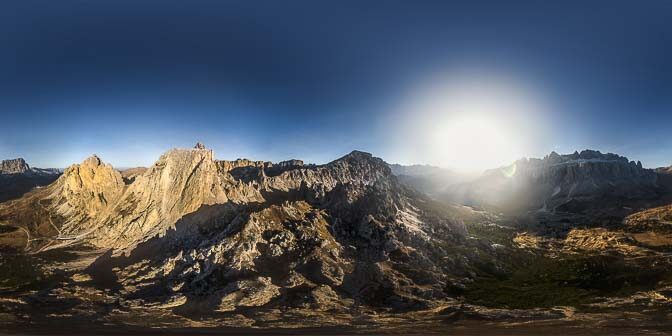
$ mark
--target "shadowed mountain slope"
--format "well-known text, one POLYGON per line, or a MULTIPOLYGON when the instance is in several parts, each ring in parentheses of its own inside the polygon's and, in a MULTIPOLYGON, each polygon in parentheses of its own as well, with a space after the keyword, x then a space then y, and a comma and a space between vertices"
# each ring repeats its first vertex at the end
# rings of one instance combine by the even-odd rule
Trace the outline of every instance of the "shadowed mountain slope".
POLYGON ((211 150, 198 146, 193 149, 173 149, 163 154, 155 164, 128 181, 117 171, 94 156, 67 169, 57 181, 20 199, 0 204, 0 222, 19 229, 4 235, 5 247, 35 252, 82 246, 110 249, 108 253, 90 266, 90 274, 111 274, 127 299, 142 299, 181 307, 186 310, 228 311, 243 307, 273 304, 285 306, 312 304, 322 308, 357 303, 402 308, 428 307, 447 296, 444 289, 452 276, 467 274, 467 265, 444 258, 446 247, 464 240, 466 229, 460 221, 431 207, 431 201, 401 186, 386 163, 370 154, 356 151, 325 165, 305 165, 297 160, 276 164, 244 160, 216 161, 211 150))
POLYGON ((643 168, 640 162, 629 161, 624 157, 609 153, 604 155, 598 151, 585 150, 567 155, 560 155, 554 152, 542 159, 522 159, 515 162, 510 166, 488 171, 479 179, 453 188, 444 194, 442 198, 508 213, 518 213, 535 210, 549 212, 585 213, 605 208, 638 207, 647 202, 655 202, 664 194, 669 192, 659 181, 658 175, 652 170, 643 168))
POLYGON ((49 169, 33 168, 29 166, 23 158, 4 160, 0 162, 0 202, 2 202, 20 197, 32 189, 36 187, 47 185, 56 180, 60 174, 60 171, 56 169, 49 169))

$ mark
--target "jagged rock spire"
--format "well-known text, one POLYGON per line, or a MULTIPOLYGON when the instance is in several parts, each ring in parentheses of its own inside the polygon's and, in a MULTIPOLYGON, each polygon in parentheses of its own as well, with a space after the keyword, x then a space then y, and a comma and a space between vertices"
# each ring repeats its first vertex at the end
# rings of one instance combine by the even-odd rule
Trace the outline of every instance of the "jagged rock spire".
POLYGON ((197 142, 195 146, 194 145, 194 149, 202 149, 200 150, 206 149, 205 145, 200 142, 197 142))

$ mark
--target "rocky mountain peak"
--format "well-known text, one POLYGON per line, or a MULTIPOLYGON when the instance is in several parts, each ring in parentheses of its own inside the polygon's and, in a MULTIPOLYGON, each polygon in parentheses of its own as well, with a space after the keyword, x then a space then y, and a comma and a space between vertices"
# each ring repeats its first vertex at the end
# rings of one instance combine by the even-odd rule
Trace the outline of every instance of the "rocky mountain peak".
POLYGON ((207 149, 202 143, 198 143, 192 148, 174 148, 164 152, 149 170, 159 168, 163 169, 167 167, 184 168, 190 167, 189 163, 206 162, 204 161, 214 162, 214 153, 212 149, 207 149))
POLYGON ((86 217, 95 217, 99 212, 120 195, 124 188, 124 183, 121 174, 109 164, 105 164, 98 156, 94 155, 84 160, 81 164, 75 164, 67 168, 52 188, 54 191, 54 196, 62 205, 60 211, 70 214, 72 211, 86 217))
POLYGON ((112 180, 117 180, 116 175, 120 174, 109 164, 105 163, 95 154, 83 160, 80 164, 74 164, 64 170, 63 179, 76 178, 80 180, 84 184, 91 182, 102 182, 98 179, 105 179, 109 178, 112 180))
POLYGON ((55 181, 61 173, 58 169, 45 169, 30 167, 23 158, 8 160, 4 160, 0 162, 0 203, 9 200, 18 198, 36 187, 41 187, 49 184, 55 181))
POLYGON ((611 153, 605 153, 595 150, 583 150, 568 154, 560 154, 553 152, 541 159, 535 158, 519 160, 509 167, 489 171, 476 181, 468 183, 450 192, 450 199, 466 200, 473 203, 490 205, 515 212, 532 210, 551 211, 566 211, 575 212, 597 207, 607 207, 629 199, 651 199, 657 196, 660 188, 658 176, 654 171, 643 168, 641 162, 629 161, 626 157, 611 153))
POLYGON ((17 159, 2 160, 0 163, 0 174, 16 174, 25 173, 30 171, 30 167, 23 158, 15 158, 17 159))
POLYGON ((116 185, 121 181, 121 176, 119 172, 112 167, 112 165, 104 163, 98 156, 92 154, 92 156, 84 160, 79 164, 75 164, 65 169, 63 176, 58 180, 71 181, 75 185, 82 187, 88 186, 92 187, 109 184, 116 185))
POLYGON ((354 150, 342 157, 341 159, 358 160, 369 160, 373 158, 373 156, 371 153, 355 150, 354 150))
POLYGON ((598 150, 591 150, 587 149, 580 152, 576 151, 571 154, 558 154, 557 152, 553 151, 542 159, 537 159, 523 160, 534 163, 538 163, 544 165, 558 164, 591 161, 602 161, 628 162, 628 158, 612 153, 602 153, 598 150))
POLYGON ((377 170, 387 175, 392 175, 391 170, 388 164, 381 159, 376 157, 369 153, 355 150, 344 156, 328 164, 330 165, 341 164, 345 164, 356 167, 365 167, 377 170))
POLYGON ((202 298, 213 302, 216 311, 231 311, 253 299, 261 305, 274 301, 281 305, 294 299, 310 303, 314 296, 329 295, 330 301, 353 300, 369 304, 380 304, 387 298, 402 305, 427 305, 429 298, 442 299, 448 279, 444 271, 459 268, 439 257, 443 247, 461 240, 466 233, 464 224, 431 207, 427 200, 403 188, 384 161, 367 153, 356 151, 324 165, 305 165, 297 159, 275 164, 265 161, 214 161, 212 150, 198 148, 172 149, 161 156, 155 164, 126 184, 118 172, 95 156, 69 168, 59 181, 17 202, 20 206, 0 206, 0 217, 17 218, 15 223, 29 230, 31 236, 45 238, 29 242, 28 250, 50 249, 78 242, 112 250, 110 260, 124 265, 107 269, 122 283, 129 297, 150 288, 159 295, 202 298), (35 203, 43 206, 38 221, 33 215, 35 203), (143 274, 143 284, 132 285, 136 274, 143 274), (253 290, 264 297, 251 296, 253 290), (166 281, 176 284, 167 288, 166 281))
POLYGON ((156 163, 134 179, 127 189, 120 197, 115 206, 110 209, 110 215, 100 221, 100 228, 92 239, 96 245, 120 248, 127 248, 154 236, 163 234, 185 215, 196 211, 203 205, 222 203, 227 201, 218 169, 213 157, 213 151, 208 149, 194 148, 192 149, 172 149, 163 154, 156 163))
POLYGON ((103 165, 105 165, 104 164, 100 158, 95 154, 93 154, 93 155, 84 160, 81 164, 81 166, 92 167, 97 167, 103 165))

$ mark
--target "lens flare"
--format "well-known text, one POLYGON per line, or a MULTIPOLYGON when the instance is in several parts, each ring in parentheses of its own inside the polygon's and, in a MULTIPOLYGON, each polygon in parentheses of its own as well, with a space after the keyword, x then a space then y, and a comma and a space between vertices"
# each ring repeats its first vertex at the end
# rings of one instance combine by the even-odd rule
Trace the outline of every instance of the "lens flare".
POLYGON ((502 167, 500 171, 501 171, 504 176, 508 178, 512 178, 516 174, 517 170, 517 165, 514 161, 514 163, 508 166, 502 167))

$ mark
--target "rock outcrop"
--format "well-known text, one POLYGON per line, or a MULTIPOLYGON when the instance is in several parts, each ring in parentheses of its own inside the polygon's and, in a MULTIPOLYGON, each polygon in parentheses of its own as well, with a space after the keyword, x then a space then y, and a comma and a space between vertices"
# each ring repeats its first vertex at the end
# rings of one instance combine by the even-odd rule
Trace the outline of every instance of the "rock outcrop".
MULTIPOLYGON (((217 162, 226 198, 191 213, 165 234, 145 242, 127 256, 112 260, 133 270, 129 272, 118 266, 117 278, 134 283, 127 288, 156 288, 165 297, 186 296, 185 309, 208 307, 216 311, 229 311, 252 305, 265 305, 272 301, 277 305, 301 306, 340 305, 349 300, 358 300, 363 304, 414 307, 431 305, 429 298, 440 299, 447 297, 443 290, 452 266, 434 257, 441 254, 438 239, 442 244, 460 239, 465 231, 461 223, 449 219, 433 217, 416 205, 400 186, 383 161, 364 152, 354 152, 326 165, 304 167, 295 163, 278 175, 268 177, 264 171, 270 165, 251 161, 217 162), (241 168, 257 169, 256 173, 245 174, 238 178, 234 171, 241 168), (135 276, 138 270, 150 275, 138 283, 135 276), (163 256, 147 263, 144 257, 150 250, 153 256, 163 256)), ((129 296, 138 294, 129 290, 129 296)))
POLYGON ((0 163, 0 174, 18 174, 25 173, 30 171, 30 167, 23 158, 16 158, 18 159, 2 160, 0 163))
POLYGON ((94 231, 98 222, 109 212, 111 204, 117 200, 124 190, 124 184, 120 174, 108 164, 104 164, 95 154, 81 163, 73 165, 65 170, 63 174, 53 183, 43 188, 34 191, 19 199, 0 204, 0 220, 16 226, 24 228, 27 234, 27 247, 37 251, 47 247, 54 247, 83 239, 94 231))
POLYGON ((0 161, 0 203, 11 199, 15 199, 20 197, 34 188, 50 184, 60 175, 60 171, 55 169, 32 168, 21 158, 0 161))
POLYGON ((605 206, 612 206, 617 203, 627 204, 629 200, 656 200, 662 192, 657 175, 654 171, 642 167, 641 162, 630 161, 626 158, 615 154, 603 154, 598 151, 585 150, 567 155, 560 155, 554 152, 542 159, 522 159, 515 162, 510 166, 489 171, 476 181, 462 185, 452 190, 444 196, 451 199, 480 206, 493 207, 501 211, 516 212, 535 210, 554 212, 558 211, 578 213, 605 206))
POLYGON ((211 150, 197 148, 190 150, 178 149, 172 150, 161 156, 157 162, 142 175, 137 177, 127 188, 110 209, 109 215, 98 222, 96 234, 91 238, 93 243, 100 246, 120 248, 132 247, 143 240, 165 233, 167 229, 173 227, 182 217, 199 209, 202 205, 220 203, 227 201, 211 150))
POLYGON ((566 212, 606 205, 624 207, 609 196, 629 202, 628 197, 648 197, 659 181, 638 164, 614 155, 589 152, 566 156, 552 155, 542 160, 522 160, 471 185, 475 196, 495 192, 507 199, 524 198, 525 211, 535 204, 530 213, 562 216, 566 229, 550 233, 532 228, 518 229, 512 217, 438 203, 402 185, 385 161, 358 150, 324 165, 311 165, 295 160, 279 163, 240 159, 233 161, 215 160, 213 152, 199 144, 195 148, 169 150, 151 167, 121 173, 95 156, 68 168, 56 182, 0 205, 0 267, 1 271, 0 320, 27 328, 78 321, 85 327, 103 321, 113 326, 160 327, 218 326, 293 327, 348 325, 357 320, 398 329, 401 324, 481 322, 511 324, 574 322, 575 315, 599 323, 593 309, 600 304, 600 318, 617 319, 625 314, 650 317, 657 322, 670 311, 670 250, 672 243, 669 206, 632 215, 621 226, 591 227, 578 221, 583 215, 566 212), (456 215, 469 222, 469 231, 456 215))
POLYGON ((667 234, 672 234, 672 205, 663 206, 649 209, 631 215, 626 218, 624 222, 626 229, 635 232, 651 232, 667 234))
POLYGON ((139 297, 151 288, 159 305, 178 304, 184 309, 207 309, 213 311, 231 311, 243 307, 266 305, 332 307, 354 302, 407 309, 427 307, 447 297, 444 289, 451 276, 465 276, 465 264, 454 259, 445 260, 446 248, 464 239, 466 229, 460 221, 432 208, 430 200, 409 191, 400 184, 384 161, 367 153, 355 151, 326 165, 306 165, 296 159, 279 163, 246 160, 216 161, 211 150, 199 144, 193 149, 176 149, 168 151, 152 166, 129 180, 95 156, 67 169, 56 182, 21 199, 0 205, 0 221, 26 231, 25 249, 34 252, 80 244, 112 250, 111 254, 95 263, 95 267, 115 274, 127 298, 139 297))
POLYGON ((668 166, 670 167, 661 167, 656 169, 656 173, 657 172, 661 174, 672 174, 672 166, 668 166))
MULTIPOLYGON (((97 156, 93 155, 85 160, 80 164, 73 165, 65 170, 62 176, 54 186, 47 189, 53 192, 49 197, 57 207, 57 214, 70 219, 75 215, 83 215, 81 221, 96 221, 104 214, 109 206, 114 203, 124 190, 124 184, 120 173, 108 164, 104 164, 97 156)), ((71 223, 75 225, 80 223, 71 223)))

